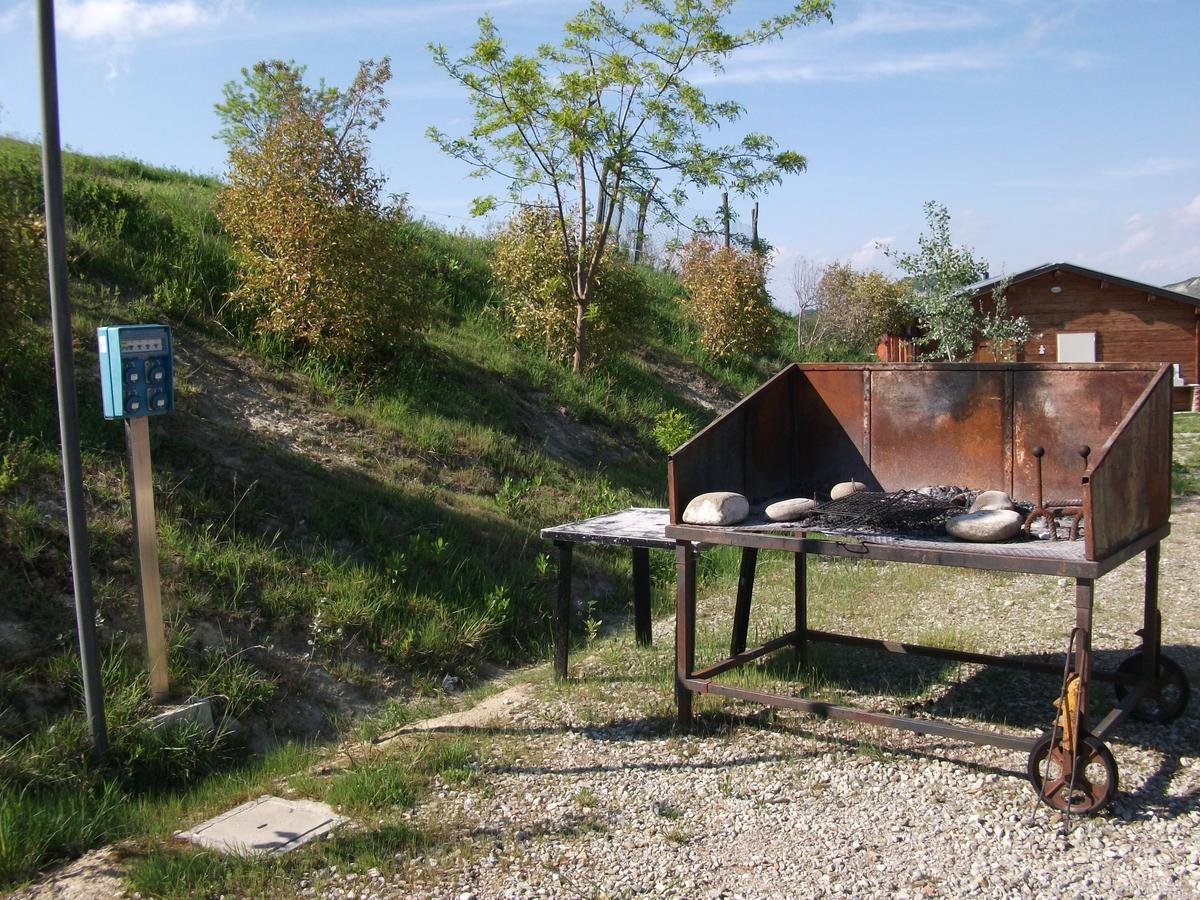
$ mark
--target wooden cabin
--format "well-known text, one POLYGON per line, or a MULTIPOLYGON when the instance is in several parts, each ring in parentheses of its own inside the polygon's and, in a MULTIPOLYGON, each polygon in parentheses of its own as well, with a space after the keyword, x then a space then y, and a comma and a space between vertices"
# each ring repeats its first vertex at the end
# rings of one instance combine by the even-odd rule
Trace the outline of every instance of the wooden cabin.
MULTIPOLYGON (((1007 278, 1006 300, 1010 314, 1025 317, 1031 328, 1031 338, 1016 353, 1017 362, 1116 362, 1169 363, 1175 366, 1173 404, 1175 409, 1200 408, 1200 298, 1067 263, 1049 263, 1001 278, 993 278, 972 286, 975 299, 985 310, 991 307, 993 289, 1007 278)), ((904 341, 884 338, 876 352, 884 362, 908 361, 902 354, 911 352, 904 341)), ((973 359, 984 363, 997 359, 987 344, 978 344, 973 359)))

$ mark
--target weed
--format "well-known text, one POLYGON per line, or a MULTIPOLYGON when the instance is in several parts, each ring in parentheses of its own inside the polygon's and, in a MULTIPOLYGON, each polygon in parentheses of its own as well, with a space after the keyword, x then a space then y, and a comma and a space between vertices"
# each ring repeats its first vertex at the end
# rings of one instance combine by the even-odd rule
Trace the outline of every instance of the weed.
POLYGON ((590 789, 586 787, 579 789, 573 797, 573 801, 580 807, 588 809, 594 809, 598 804, 598 799, 595 793, 590 789))
POLYGON ((655 812, 660 817, 672 821, 682 819, 682 812, 677 807, 663 801, 655 803, 655 812))

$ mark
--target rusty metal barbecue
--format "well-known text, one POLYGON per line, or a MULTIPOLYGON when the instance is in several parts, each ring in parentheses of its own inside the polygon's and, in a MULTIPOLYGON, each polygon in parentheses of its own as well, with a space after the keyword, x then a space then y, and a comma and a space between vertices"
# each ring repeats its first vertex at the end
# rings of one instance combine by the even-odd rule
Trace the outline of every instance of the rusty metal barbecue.
MULTIPOLYGON (((1171 368, 1133 364, 981 364, 843 365, 790 365, 674 452, 669 459, 669 537, 677 541, 676 694, 680 727, 691 725, 693 693, 708 693, 844 719, 1026 751, 1031 779, 1046 804, 1075 813, 1093 813, 1111 802, 1117 783, 1115 761, 1110 776, 1088 781, 1089 790, 1077 791, 1077 773, 1113 759, 1103 741, 1129 716, 1168 723, 1182 712, 1188 698, 1188 683, 1180 667, 1163 655, 1158 598, 1160 543, 1170 533, 1171 368), (1071 647, 1062 665, 813 630, 807 620, 809 554, 1028 573, 1075 579, 1071 647), (813 640, 1056 674, 1066 674, 1071 733, 1066 743, 1048 715, 1048 735, 1035 737, 866 710, 725 682, 722 673, 787 648, 801 658, 813 640), (811 485, 831 485, 847 478, 863 482, 871 493, 895 496, 883 513, 904 510, 917 486, 957 484, 1005 491, 1015 498, 1034 501, 1055 529, 1053 509, 1085 518, 1083 541, 1024 540, 997 544, 959 543, 945 537, 903 534, 872 512, 871 534, 822 534, 830 518, 783 525, 699 526, 683 524, 680 513, 694 496, 710 491, 737 491, 757 505, 773 497, 812 496, 811 485), (1091 640, 1095 580, 1142 553, 1145 558, 1141 644, 1115 671, 1093 671, 1091 640), (696 665, 697 554, 709 544, 741 547, 743 555, 729 657, 696 665), (761 549, 794 553, 794 629, 747 650, 756 557, 761 549), (1102 717, 1094 717, 1088 701, 1094 681, 1114 682, 1119 705, 1102 717), (1045 503, 1045 496, 1079 498, 1079 502, 1045 503)), ((867 525, 860 498, 824 511, 844 514, 839 532, 867 525)))

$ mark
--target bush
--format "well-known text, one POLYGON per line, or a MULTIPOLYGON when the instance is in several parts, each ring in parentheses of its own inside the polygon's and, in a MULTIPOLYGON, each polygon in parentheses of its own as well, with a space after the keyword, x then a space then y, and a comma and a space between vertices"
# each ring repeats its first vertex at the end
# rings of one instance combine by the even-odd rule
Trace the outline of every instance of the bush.
MULTIPOLYGON (((576 305, 555 212, 546 206, 530 206, 513 215, 496 239, 492 257, 492 275, 517 339, 543 346, 548 358, 570 364, 575 350, 576 305)), ((618 255, 606 252, 598 271, 587 314, 589 364, 597 363, 630 343, 645 312, 646 290, 635 268, 618 255)))
POLYGON ((766 286, 767 260, 753 252, 740 252, 731 248, 716 248, 710 241, 696 237, 684 247, 681 278, 687 291, 684 304, 700 330, 699 343, 708 354, 719 361, 765 355, 773 349, 776 337, 776 324, 766 286))
POLYGON ((0 288, 0 345, 6 345, 19 329, 19 323, 33 318, 41 306, 46 290, 46 266, 43 222, 39 217, 22 212, 5 200, 11 195, 0 184, 0 288))
POLYGON ((688 416, 676 409, 669 409, 655 416, 653 430, 654 439, 661 449, 668 453, 672 452, 692 437, 696 430, 696 426, 688 416))
POLYGON ((428 307, 418 255, 419 229, 413 228, 402 201, 387 207, 380 202, 383 180, 369 168, 367 132, 382 118, 381 88, 388 75, 386 60, 378 67, 364 63, 354 84, 344 98, 327 104, 330 89, 315 93, 298 82, 303 72, 279 63, 297 79, 290 92, 257 100, 269 113, 258 130, 247 129, 231 142, 229 183, 218 195, 215 212, 232 237, 240 281, 230 298, 253 321, 257 331, 283 340, 294 351, 340 363, 365 363, 387 355, 428 321, 428 307))

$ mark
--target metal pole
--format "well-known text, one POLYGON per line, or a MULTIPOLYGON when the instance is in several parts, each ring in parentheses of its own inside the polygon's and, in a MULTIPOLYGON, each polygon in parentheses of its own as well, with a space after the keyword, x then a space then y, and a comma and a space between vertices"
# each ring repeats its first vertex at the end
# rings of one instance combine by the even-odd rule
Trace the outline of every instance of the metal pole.
POLYGON ((66 254, 53 1, 38 0, 38 16, 42 98, 42 169, 44 189, 48 265, 55 371, 63 465, 67 521, 85 706, 95 756, 102 759, 107 753, 107 738, 89 563, 74 370, 71 321, 67 285, 66 254))

